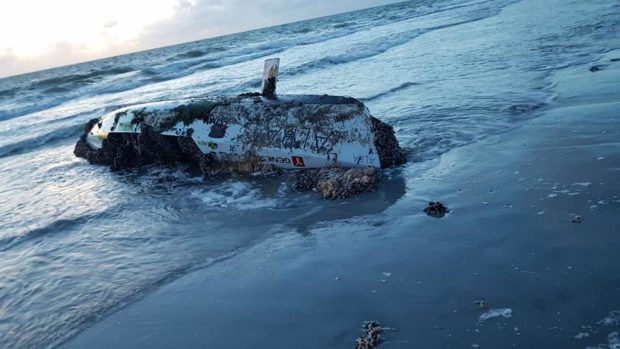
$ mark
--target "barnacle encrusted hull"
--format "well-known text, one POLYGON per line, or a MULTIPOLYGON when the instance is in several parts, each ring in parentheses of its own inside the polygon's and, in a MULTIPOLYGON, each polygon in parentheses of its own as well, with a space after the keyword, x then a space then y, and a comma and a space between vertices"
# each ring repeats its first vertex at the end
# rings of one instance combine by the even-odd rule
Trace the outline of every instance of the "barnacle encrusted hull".
POLYGON ((331 167, 387 167, 405 163, 405 157, 398 144, 392 127, 371 116, 367 108, 359 101, 352 98, 332 96, 280 96, 276 98, 265 98, 257 94, 248 94, 232 97, 219 97, 151 103, 123 108, 90 121, 85 127, 85 132, 76 145, 74 153, 94 164, 110 165, 113 170, 153 163, 197 163, 206 175, 223 171, 250 172, 267 168, 297 169, 331 167))

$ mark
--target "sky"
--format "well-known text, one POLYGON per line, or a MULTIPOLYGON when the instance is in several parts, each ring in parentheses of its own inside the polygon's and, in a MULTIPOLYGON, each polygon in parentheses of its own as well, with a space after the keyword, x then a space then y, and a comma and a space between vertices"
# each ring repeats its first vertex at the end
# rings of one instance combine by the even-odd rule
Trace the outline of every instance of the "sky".
POLYGON ((243 31, 396 2, 401 0, 0 0, 0 78, 52 67, 212 37, 243 31))

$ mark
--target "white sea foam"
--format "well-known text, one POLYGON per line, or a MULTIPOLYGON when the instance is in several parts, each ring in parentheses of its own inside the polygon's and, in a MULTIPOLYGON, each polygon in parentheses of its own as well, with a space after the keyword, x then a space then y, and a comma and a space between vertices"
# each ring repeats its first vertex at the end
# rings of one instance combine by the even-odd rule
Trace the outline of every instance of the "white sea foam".
POLYGON ((591 335, 589 333, 585 332, 580 332, 573 337, 576 339, 582 339, 587 338, 591 335))
POLYGON ((609 313, 605 318, 598 322, 599 325, 608 326, 615 326, 619 324, 620 324, 620 311, 616 310, 614 310, 609 313))
POLYGON ((198 198, 204 203, 209 206, 223 208, 233 208, 243 210, 247 210, 265 208, 272 208, 277 206, 277 200, 272 198, 268 198, 261 194, 260 190, 254 187, 251 183, 236 181, 228 181, 215 187, 204 190, 196 191, 192 193, 192 197, 198 198))
POLYGON ((510 308, 499 308, 497 309, 492 309, 480 315, 479 320, 480 322, 499 317, 507 318, 511 318, 512 316, 512 309, 510 308))
POLYGON ((589 346, 585 348, 588 349, 620 349, 620 340, 618 332, 613 332, 609 334, 607 338, 608 342, 607 344, 600 344, 596 346, 589 346))

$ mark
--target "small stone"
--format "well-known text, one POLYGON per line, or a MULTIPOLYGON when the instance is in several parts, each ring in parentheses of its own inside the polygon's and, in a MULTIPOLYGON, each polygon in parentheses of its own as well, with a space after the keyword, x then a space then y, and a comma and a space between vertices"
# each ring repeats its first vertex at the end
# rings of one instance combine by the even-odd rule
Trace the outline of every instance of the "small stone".
POLYGON ((478 305, 480 309, 487 309, 489 306, 488 302, 485 300, 478 300, 474 302, 474 303, 478 305))
POLYGON ((596 72, 601 71, 603 67, 599 65, 593 65, 595 66, 591 66, 589 69, 590 72, 596 72))
POLYGON ((429 202, 427 207, 423 210, 426 214, 432 217, 439 218, 443 218, 448 211, 449 213, 449 209, 444 205, 440 202, 431 202, 433 201, 429 202))

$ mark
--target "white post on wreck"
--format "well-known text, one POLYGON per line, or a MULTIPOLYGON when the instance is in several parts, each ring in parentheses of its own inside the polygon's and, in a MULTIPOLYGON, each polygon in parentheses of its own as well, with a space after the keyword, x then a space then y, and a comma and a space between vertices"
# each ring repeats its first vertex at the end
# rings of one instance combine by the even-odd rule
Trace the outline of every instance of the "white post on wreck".
POLYGON ((280 58, 274 58, 270 59, 264 61, 264 67, 262 85, 262 90, 261 94, 266 97, 271 97, 275 96, 277 77, 279 70, 279 66, 280 58))

